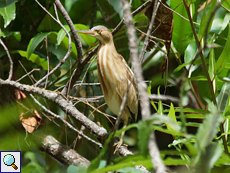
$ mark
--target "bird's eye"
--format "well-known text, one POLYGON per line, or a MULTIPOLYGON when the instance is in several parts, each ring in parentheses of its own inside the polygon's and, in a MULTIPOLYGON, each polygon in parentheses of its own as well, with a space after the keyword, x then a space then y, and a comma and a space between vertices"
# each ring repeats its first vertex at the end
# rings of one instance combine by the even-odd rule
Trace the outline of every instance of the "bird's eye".
POLYGON ((101 30, 97 30, 97 33, 100 34, 101 34, 102 31, 101 30))

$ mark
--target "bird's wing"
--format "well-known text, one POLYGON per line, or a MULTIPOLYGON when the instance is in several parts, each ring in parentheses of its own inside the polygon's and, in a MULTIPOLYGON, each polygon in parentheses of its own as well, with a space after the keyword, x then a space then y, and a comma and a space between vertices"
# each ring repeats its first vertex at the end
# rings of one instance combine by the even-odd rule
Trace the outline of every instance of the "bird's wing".
POLYGON ((138 107, 138 98, 136 82, 135 78, 133 79, 132 79, 134 75, 133 74, 133 73, 124 59, 120 54, 120 60, 124 62, 118 64, 124 64, 122 65, 124 66, 119 68, 126 69, 126 74, 122 74, 125 76, 120 78, 119 83, 117 86, 117 92, 121 99, 122 100, 127 91, 127 90, 130 84, 130 88, 127 99, 127 105, 130 111, 134 114, 135 114, 135 120, 137 119, 138 107))

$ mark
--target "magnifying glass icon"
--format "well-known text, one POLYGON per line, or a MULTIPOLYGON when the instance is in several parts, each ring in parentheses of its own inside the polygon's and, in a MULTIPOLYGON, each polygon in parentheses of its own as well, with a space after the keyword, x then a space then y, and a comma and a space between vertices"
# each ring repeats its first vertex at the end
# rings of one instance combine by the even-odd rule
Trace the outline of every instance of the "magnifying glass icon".
POLYGON ((4 164, 8 166, 12 166, 16 171, 18 168, 15 164, 15 159, 13 155, 9 154, 8 154, 4 156, 3 160, 4 164))

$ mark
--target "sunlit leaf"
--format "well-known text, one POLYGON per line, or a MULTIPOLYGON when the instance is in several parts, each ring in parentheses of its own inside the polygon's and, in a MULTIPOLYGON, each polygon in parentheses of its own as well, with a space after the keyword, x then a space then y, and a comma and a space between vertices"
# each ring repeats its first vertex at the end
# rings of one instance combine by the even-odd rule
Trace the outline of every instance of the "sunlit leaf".
MULTIPOLYGON (((151 84, 152 82, 150 80, 149 85, 147 89, 147 92, 150 96, 151 94, 151 84)), ((158 111, 156 106, 154 102, 153 101, 152 99, 150 102, 153 107, 156 111, 158 111)))
POLYGON ((165 165, 188 165, 189 163, 187 160, 177 159, 169 157, 168 157, 164 160, 163 160, 165 165))
MULTIPOLYGON (((180 16, 174 13, 173 14, 173 19, 174 21, 172 38, 173 44, 180 55, 183 54, 186 48, 191 41, 192 35, 192 30, 189 21, 188 21, 184 19, 180 16)), ((188 19, 187 13, 183 3, 181 3, 181 0, 171 0, 170 3, 170 7, 171 9, 175 9, 175 11, 184 17, 188 19)))
POLYGON ((225 1, 221 1, 221 3, 224 7, 230 11, 230 0, 223 0, 225 1))
POLYGON ((18 53, 23 57, 24 57, 40 66, 45 70, 49 69, 48 68, 48 64, 47 60, 44 60, 46 59, 40 57, 39 55, 31 53, 29 59, 27 55, 28 55, 26 51, 21 51, 17 50, 19 51, 14 51, 11 53, 18 53))
MULTIPOLYGON (((3 5, 1 1, 0 12, 0 15, 2 15, 4 19, 4 26, 5 28, 9 25, 11 21, 15 19, 16 15, 15 8, 15 2, 3 7, 1 7, 3 5)), ((7 2, 6 4, 8 4, 7 2)))
MULTIPOLYGON (((174 108, 173 103, 171 103, 170 109, 168 114, 168 118, 169 116, 177 125, 177 122, 174 108)), ((168 130, 172 130, 174 129, 170 126, 171 125, 167 123, 166 125, 168 129, 168 130)))
MULTIPOLYGON (((80 34, 79 32, 79 34, 81 37, 85 42, 88 46, 92 46, 92 44, 97 40, 93 37, 85 34, 80 34)), ((90 29, 86 26, 81 24, 76 24, 75 26, 76 30, 88 30, 90 29)))
POLYGON ((219 74, 225 67, 225 64, 230 61, 230 50, 229 52, 230 48, 230 24, 229 22, 228 29, 228 35, 227 40, 225 44, 224 48, 220 56, 219 56, 217 61, 215 65, 215 75, 218 71, 219 74))

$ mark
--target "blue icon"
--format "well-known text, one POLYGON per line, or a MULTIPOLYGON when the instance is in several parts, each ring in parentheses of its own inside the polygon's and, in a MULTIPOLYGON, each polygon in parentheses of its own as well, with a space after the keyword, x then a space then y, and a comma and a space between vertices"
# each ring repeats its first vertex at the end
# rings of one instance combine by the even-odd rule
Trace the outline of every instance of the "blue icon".
POLYGON ((8 154, 4 156, 3 160, 4 164, 8 166, 12 166, 16 171, 18 168, 15 164, 15 159, 13 155, 9 154, 8 154))

